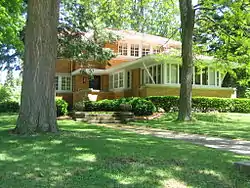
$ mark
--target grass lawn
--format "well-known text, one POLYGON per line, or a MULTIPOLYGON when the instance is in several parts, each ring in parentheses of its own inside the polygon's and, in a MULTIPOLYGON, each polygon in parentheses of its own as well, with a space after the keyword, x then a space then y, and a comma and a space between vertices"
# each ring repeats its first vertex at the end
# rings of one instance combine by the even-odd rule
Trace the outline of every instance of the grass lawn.
POLYGON ((132 125, 143 126, 154 128, 159 128, 171 130, 179 132, 193 133, 197 134, 201 134, 229 138, 250 140, 250 114, 228 113, 197 113, 193 114, 195 120, 191 122, 185 123, 176 122, 177 117, 177 113, 168 113, 162 117, 158 119, 146 121, 139 121, 131 123, 132 125))
POLYGON ((161 187, 178 188, 190 187, 201 188, 213 188, 217 187, 222 188, 250 188, 250 182, 249 178, 237 172, 232 164, 233 162, 241 160, 250 160, 245 156, 236 155, 232 153, 219 151, 185 143, 180 141, 157 138, 119 131, 71 121, 58 121, 62 132, 56 135, 49 134, 41 135, 35 135, 31 137, 11 135, 7 132, 15 123, 16 115, 1 115, 0 116, 0 188, 47 188, 51 187, 66 188, 153 188, 161 187))

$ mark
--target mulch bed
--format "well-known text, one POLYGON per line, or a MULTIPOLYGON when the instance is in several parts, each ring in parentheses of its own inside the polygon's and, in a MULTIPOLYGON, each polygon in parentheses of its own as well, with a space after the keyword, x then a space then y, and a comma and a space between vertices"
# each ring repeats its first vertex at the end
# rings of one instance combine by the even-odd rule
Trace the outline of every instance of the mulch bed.
POLYGON ((56 118, 58 119, 56 120, 72 120, 72 117, 68 116, 61 116, 56 118))

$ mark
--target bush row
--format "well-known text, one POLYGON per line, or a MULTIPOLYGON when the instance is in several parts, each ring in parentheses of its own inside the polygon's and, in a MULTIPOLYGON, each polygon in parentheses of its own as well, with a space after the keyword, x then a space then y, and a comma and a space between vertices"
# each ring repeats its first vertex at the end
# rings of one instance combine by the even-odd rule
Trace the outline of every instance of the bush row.
POLYGON ((18 112, 19 110, 19 103, 12 101, 4 101, 6 102, 1 102, 0 105, 0 113, 3 113, 12 112, 10 113, 14 112, 18 112))
MULTIPOLYGON (((17 112, 18 112, 20 107, 18 102, 10 101, 6 101, 4 102, 0 102, 0 113, 17 112)), ((57 116, 59 116, 66 115, 68 111, 67 109, 68 107, 68 103, 62 99, 57 98, 56 100, 57 116)))
MULTIPOLYGON (((193 97, 192 100, 192 107, 194 111, 205 112, 213 111, 226 112, 250 113, 250 99, 241 99, 223 98, 203 97, 193 97)), ((177 111, 178 109, 179 101, 179 97, 173 96, 153 96, 151 97, 147 97, 146 99, 151 101, 157 108, 163 108, 166 112, 173 111, 177 111)))
POLYGON ((132 110, 130 111, 134 112, 134 114, 138 116, 143 115, 152 115, 155 110, 156 109, 154 105, 151 101, 142 98, 136 97, 132 98, 123 98, 111 100, 105 99, 107 100, 102 100, 95 102, 87 101, 83 101, 79 102, 74 105, 74 110, 79 111, 119 111, 120 109, 120 105, 123 104, 129 104, 132 106, 132 110))

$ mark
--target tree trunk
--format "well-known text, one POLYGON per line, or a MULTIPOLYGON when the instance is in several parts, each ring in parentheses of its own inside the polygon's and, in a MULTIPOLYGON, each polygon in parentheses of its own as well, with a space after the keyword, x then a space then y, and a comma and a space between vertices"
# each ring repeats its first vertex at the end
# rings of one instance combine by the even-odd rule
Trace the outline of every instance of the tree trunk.
POLYGON ((59 0, 28 0, 28 16, 25 37, 25 51, 23 75, 23 80, 21 98, 21 103, 18 120, 14 132, 18 134, 32 134, 38 132, 57 132, 58 130, 56 119, 55 92, 54 78, 55 74, 55 64, 57 56, 57 32, 59 9, 59 0))
POLYGON ((179 109, 178 120, 181 121, 189 121, 192 119, 191 115, 192 107, 191 109, 192 101, 192 88, 193 66, 192 45, 193 30, 194 26, 194 10, 192 4, 192 0, 179 0, 180 9, 181 17, 181 27, 182 49, 182 62, 181 83, 180 94, 179 109))

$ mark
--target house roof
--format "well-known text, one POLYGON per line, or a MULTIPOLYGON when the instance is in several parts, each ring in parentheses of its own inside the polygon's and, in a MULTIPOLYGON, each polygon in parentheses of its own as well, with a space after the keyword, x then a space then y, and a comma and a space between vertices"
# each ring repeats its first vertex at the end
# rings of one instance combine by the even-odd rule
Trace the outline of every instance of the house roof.
POLYGON ((161 45, 164 47, 171 48, 181 48, 181 42, 179 41, 177 41, 163 37, 149 34, 138 32, 131 30, 126 30, 110 29, 106 29, 108 30, 120 36, 121 36, 122 40, 137 40, 141 41, 145 43, 152 43, 156 44, 161 45))

